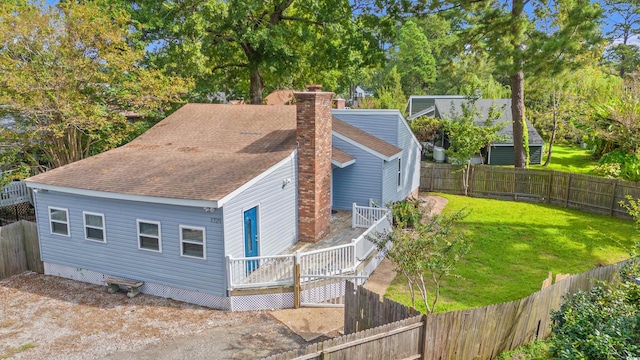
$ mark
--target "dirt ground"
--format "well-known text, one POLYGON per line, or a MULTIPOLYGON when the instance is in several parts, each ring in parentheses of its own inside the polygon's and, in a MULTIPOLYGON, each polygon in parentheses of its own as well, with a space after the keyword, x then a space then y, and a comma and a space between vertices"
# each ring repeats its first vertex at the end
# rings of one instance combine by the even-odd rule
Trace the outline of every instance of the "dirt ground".
MULTIPOLYGON (((93 285, 52 276, 24 273, 0 281, 0 359, 147 359, 151 360, 170 359, 255 359, 298 348, 308 344, 303 337, 295 333, 292 328, 312 342, 322 341, 339 335, 343 314, 338 311, 303 309, 282 311, 275 317, 268 312, 226 312, 143 294, 129 300, 124 292, 109 295, 105 286, 93 285)), ((392 264, 385 259, 369 280, 369 288, 383 295, 395 276, 392 264)), ((432 215, 441 211, 447 203, 445 198, 421 193, 421 199, 430 202, 432 215)))
POLYGON ((266 312, 225 312, 144 294, 129 300, 124 292, 117 294, 109 294, 104 286, 93 285, 51 276, 23 273, 0 281, 0 359, 97 359, 101 358, 118 359, 245 359, 262 357, 297 348, 305 344, 304 340, 266 312))

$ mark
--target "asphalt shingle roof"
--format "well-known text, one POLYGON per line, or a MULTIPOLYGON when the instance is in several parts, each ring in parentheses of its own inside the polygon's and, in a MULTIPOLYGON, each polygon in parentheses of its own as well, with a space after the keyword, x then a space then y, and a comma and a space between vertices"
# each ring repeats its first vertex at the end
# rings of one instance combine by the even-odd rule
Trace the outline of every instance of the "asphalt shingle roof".
MULTIPOLYGON (((290 155, 296 147, 296 107, 288 105, 262 105, 187 104, 126 145, 40 174, 30 178, 29 182, 72 188, 124 194, 195 200, 218 201, 290 155)), ((333 117, 333 130, 365 146, 386 156, 392 156, 398 153, 401 149, 333 117)), ((354 158, 350 155, 334 148, 332 157, 346 162, 354 158)))

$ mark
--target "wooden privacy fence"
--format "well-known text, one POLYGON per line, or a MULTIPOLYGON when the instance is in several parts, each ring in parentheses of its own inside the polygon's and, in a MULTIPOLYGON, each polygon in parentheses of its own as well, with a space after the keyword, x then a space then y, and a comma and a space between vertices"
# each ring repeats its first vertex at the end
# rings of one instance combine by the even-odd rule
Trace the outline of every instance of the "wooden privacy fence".
MULTIPOLYGON (((468 196, 522 201, 543 202, 589 212, 624 218, 629 218, 628 213, 618 204, 628 195, 636 198, 640 198, 640 185, 632 182, 550 170, 539 170, 495 167, 495 166, 480 165, 471 167, 468 192, 468 196)), ((434 191, 457 194, 465 194, 462 179, 463 173, 460 166, 444 164, 422 164, 420 191, 434 191)))
POLYGON ((0 228, 0 279, 2 279, 29 270, 40 273, 44 272, 43 264, 40 259, 40 255, 37 232, 37 228, 35 223, 22 220, 0 228))
POLYGON ((345 294, 344 331, 345 334, 349 334, 399 321, 415 316, 418 312, 402 304, 393 301, 387 298, 380 299, 380 295, 361 286, 356 286, 351 282, 347 282, 345 294))
POLYGON ((293 359, 302 360, 359 359, 423 359, 420 350, 422 348, 424 323, 422 314, 407 319, 375 328, 343 336, 322 342, 309 345, 305 348, 267 357, 268 360, 289 360, 293 359))
MULTIPOLYGON (((558 310, 563 300, 563 296, 575 293, 580 290, 587 291, 596 285, 597 281, 612 281, 626 261, 574 275, 520 300, 473 309, 429 315, 419 315, 308 346, 304 349, 296 350, 266 358, 270 360, 313 359, 441 359, 489 359, 497 357, 500 353, 513 349, 539 338, 546 338, 551 332, 551 310, 558 310)), ((347 314, 360 311, 367 307, 376 311, 362 311, 370 319, 362 319, 362 325, 366 322, 373 324, 382 319, 390 320, 399 314, 380 315, 377 311, 388 311, 392 313, 401 313, 403 305, 389 306, 369 304, 362 307, 362 302, 347 301, 345 305, 345 333, 347 326, 347 314)), ((358 293, 369 297, 367 289, 357 289, 358 293)))

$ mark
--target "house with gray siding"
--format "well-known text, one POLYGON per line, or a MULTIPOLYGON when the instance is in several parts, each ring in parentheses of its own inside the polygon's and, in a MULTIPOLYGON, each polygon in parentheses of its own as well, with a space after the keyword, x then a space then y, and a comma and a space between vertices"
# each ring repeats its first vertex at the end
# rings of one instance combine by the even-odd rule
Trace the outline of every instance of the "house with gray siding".
MULTIPOLYGON (((474 101, 466 99, 457 99, 445 98, 443 99, 435 99, 433 116, 439 118, 454 118, 462 114, 462 108, 464 104, 475 107, 478 117, 473 121, 478 125, 484 125, 492 109, 499 112, 500 116, 494 120, 494 124, 499 123, 504 124, 497 134, 504 136, 505 140, 499 142, 493 143, 481 152, 483 158, 485 163, 491 165, 514 165, 513 121, 511 107, 511 99, 481 99, 474 101)), ((530 164, 541 164, 544 142, 542 138, 529 121, 525 119, 528 131, 530 158, 530 164)))
POLYGON ((365 205, 372 200, 381 204, 399 200, 416 193, 419 185, 420 146, 398 110, 331 110, 332 94, 312 87, 312 91, 295 93, 296 105, 251 105, 187 104, 128 144, 106 152, 29 178, 26 183, 33 189, 42 261, 46 264, 44 273, 102 285, 106 276, 142 281, 141 292, 223 309, 234 309, 225 264, 226 257, 240 258, 281 254, 299 241, 318 242, 328 231, 331 209, 350 209, 353 203, 365 205))

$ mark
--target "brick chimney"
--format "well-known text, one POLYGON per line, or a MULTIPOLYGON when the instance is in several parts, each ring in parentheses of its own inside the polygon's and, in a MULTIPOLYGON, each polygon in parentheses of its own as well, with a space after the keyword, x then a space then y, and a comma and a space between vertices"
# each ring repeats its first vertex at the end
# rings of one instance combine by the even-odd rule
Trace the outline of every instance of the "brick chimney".
POLYGON ((298 211, 299 223, 298 232, 299 240, 306 242, 316 242, 330 233, 331 199, 331 160, 332 138, 332 118, 331 109, 333 93, 329 92, 321 92, 321 85, 307 85, 307 92, 295 92, 297 115, 297 122, 296 139, 298 143, 298 211))
POLYGON ((345 99, 337 98, 335 99, 333 99, 334 107, 336 109, 345 109, 346 105, 346 101, 345 99))

